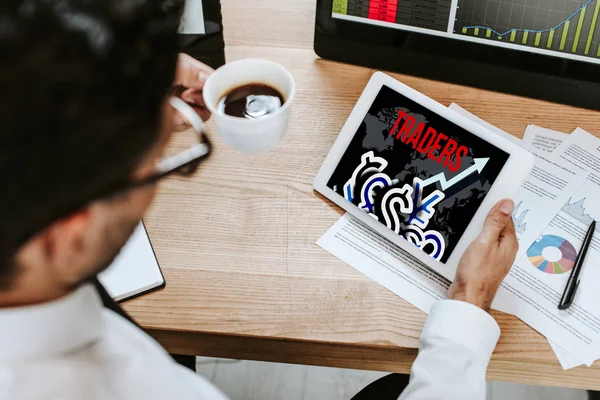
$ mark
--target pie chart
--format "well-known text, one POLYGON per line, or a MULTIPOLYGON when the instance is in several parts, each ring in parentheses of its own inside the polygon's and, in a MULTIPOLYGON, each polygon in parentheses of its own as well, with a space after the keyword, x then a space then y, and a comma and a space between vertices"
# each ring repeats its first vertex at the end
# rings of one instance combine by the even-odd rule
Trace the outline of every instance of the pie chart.
POLYGON ((531 246, 527 252, 527 257, 531 264, 539 270, 549 274, 561 274, 569 271, 573 268, 577 253, 574 247, 570 242, 563 238, 555 235, 541 235, 531 246))

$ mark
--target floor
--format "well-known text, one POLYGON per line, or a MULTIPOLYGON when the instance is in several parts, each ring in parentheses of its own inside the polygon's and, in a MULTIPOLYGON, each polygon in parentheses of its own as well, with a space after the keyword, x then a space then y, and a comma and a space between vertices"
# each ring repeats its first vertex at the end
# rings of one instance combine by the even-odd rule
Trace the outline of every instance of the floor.
MULTIPOLYGON (((348 400, 369 383, 385 375, 385 373, 298 365, 197 357, 197 371, 216 385, 233 400, 348 400)), ((489 382, 487 400, 501 400, 505 399, 516 400, 587 400, 587 392, 580 390, 541 387, 513 384, 489 382)))

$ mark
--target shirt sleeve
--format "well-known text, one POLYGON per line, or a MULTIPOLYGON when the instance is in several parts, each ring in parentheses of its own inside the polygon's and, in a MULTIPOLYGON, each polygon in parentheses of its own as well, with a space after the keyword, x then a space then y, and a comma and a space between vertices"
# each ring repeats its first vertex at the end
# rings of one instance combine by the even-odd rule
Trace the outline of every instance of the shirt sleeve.
POLYGON ((500 328, 491 315, 476 306, 464 302, 452 300, 444 300, 433 306, 421 335, 421 348, 411 370, 410 382, 398 400, 445 399, 443 400, 484 400, 486 396, 486 370, 500 335, 500 328))

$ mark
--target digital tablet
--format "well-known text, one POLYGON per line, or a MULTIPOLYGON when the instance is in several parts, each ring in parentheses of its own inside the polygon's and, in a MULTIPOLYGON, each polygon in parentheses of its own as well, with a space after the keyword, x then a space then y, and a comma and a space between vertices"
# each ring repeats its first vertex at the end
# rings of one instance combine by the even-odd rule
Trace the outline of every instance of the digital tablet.
POLYGON ((532 154, 381 72, 377 72, 371 78, 315 178, 314 188, 332 201, 448 279, 453 280, 458 262, 467 247, 480 232, 489 210, 501 199, 512 197, 534 165, 532 154))

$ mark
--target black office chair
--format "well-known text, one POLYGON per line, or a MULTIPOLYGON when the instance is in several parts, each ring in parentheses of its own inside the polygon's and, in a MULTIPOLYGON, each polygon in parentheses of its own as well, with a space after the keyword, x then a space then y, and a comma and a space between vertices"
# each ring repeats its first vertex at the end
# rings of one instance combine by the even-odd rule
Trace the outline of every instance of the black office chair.
MULTIPOLYGON (((351 400, 397 400, 400 395, 409 383, 409 375, 395 374, 391 374, 373 382, 352 398, 351 400)), ((588 391, 588 400, 600 400, 600 392, 596 391, 588 391)))
POLYGON ((397 400, 400 395, 407 386, 409 382, 409 375, 399 374, 394 373, 379 379, 373 382, 358 393, 350 400, 397 400))

